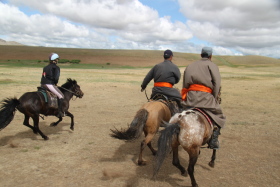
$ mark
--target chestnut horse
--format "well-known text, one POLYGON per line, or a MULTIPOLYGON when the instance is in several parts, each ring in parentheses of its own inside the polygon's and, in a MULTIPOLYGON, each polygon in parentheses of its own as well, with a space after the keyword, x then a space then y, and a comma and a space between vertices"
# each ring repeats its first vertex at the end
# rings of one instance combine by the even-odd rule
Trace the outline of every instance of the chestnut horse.
MULTIPOLYGON (((44 97, 42 93, 36 92, 27 92, 22 95, 19 99, 15 98, 7 98, 2 101, 2 105, 0 109, 0 130, 4 129, 13 120, 16 110, 18 110, 24 114, 25 118, 23 124, 24 125, 32 129, 35 134, 39 133, 44 140, 50 139, 39 129, 39 120, 40 114, 47 116, 52 115, 57 115, 58 111, 57 108, 50 108, 48 104, 45 101, 44 97), (30 116, 33 120, 33 126, 29 125, 29 120, 30 116)), ((71 124, 70 129, 74 131, 74 116, 68 111, 69 107, 69 103, 70 99, 74 96, 81 98, 83 97, 83 93, 80 88, 76 81, 68 78, 66 83, 59 88, 64 95, 64 98, 62 106, 66 116, 69 116, 71 119, 71 124)), ((63 120, 61 116, 58 121, 51 124, 51 126, 55 126, 63 120)))
POLYGON ((177 104, 171 101, 157 100, 151 100, 144 104, 137 112, 129 127, 126 129, 116 130, 118 129, 111 129, 111 136, 118 139, 131 141, 136 139, 140 137, 143 131, 144 132, 145 138, 141 143, 139 156, 138 161, 138 165, 142 166, 146 164, 146 161, 142 158, 142 153, 147 144, 148 148, 149 147, 153 155, 156 155, 157 151, 153 148, 151 142, 153 138, 158 131, 163 121, 161 120, 168 121, 174 113, 178 111, 177 104))
MULTIPOLYGON (((200 151, 201 146, 206 144, 210 139, 212 135, 213 131, 213 126, 209 123, 207 119, 202 113, 197 110, 193 109, 189 109, 180 113, 175 114, 170 120, 166 128, 162 131, 160 136, 158 140, 158 151, 156 157, 154 171, 154 176, 157 174, 163 162, 166 155, 170 150, 170 147, 172 147, 173 155, 173 159, 172 163, 180 170, 182 175, 190 174, 191 182, 193 187, 198 187, 194 175, 194 167, 197 161, 200 151), (185 151, 189 154, 189 163, 187 173, 185 169, 180 163, 178 155, 178 146, 181 145, 185 151)), ((214 163, 216 156, 216 150, 213 150, 211 161, 209 162, 209 166, 214 167, 214 163)))

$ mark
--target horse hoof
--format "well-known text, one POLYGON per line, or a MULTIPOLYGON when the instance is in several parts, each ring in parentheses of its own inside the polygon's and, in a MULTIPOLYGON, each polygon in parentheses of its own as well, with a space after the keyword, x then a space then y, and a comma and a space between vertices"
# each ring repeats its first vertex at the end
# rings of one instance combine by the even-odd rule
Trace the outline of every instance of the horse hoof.
POLYGON ((208 164, 210 167, 214 168, 215 164, 215 163, 210 161, 208 164))
POLYGON ((148 163, 145 161, 138 161, 138 165, 140 166, 144 166, 148 163))
POLYGON ((74 127, 70 127, 71 130, 74 131, 74 127))
POLYGON ((188 172, 186 171, 185 171, 181 173, 181 175, 187 177, 188 176, 188 172))
POLYGON ((50 124, 51 127, 53 127, 57 125, 54 121, 53 123, 50 124))
POLYGON ((48 140, 50 139, 46 136, 47 137, 42 137, 45 139, 43 140, 48 140))

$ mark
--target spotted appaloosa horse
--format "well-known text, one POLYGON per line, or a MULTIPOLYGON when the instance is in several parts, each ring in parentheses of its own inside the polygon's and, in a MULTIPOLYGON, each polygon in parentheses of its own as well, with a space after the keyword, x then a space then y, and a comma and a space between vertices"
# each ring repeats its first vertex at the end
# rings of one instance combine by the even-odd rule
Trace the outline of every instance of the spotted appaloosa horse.
MULTIPOLYGON (((160 136, 158 140, 158 150, 155 161, 154 176, 157 174, 165 158, 167 153, 169 153, 171 146, 173 153, 173 159, 172 163, 180 170, 182 175, 190 174, 191 182, 193 187, 198 187, 194 175, 194 167, 197 161, 200 151, 201 146, 207 143, 210 139, 213 132, 213 127, 208 121, 206 117, 201 113, 197 110, 191 109, 174 115, 167 124, 167 127, 162 131, 160 136), (185 151, 189 154, 189 163, 187 173, 185 169, 180 163, 178 155, 178 146, 181 145, 185 151)), ((210 162, 209 161, 209 166, 214 167, 214 163, 216 156, 216 150, 213 150, 212 158, 210 162)))

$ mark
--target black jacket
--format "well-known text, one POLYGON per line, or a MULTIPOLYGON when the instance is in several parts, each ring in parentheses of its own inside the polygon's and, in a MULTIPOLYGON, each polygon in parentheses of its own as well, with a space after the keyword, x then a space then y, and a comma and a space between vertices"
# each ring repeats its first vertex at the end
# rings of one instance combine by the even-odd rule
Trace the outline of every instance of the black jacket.
POLYGON ((60 70, 59 66, 55 65, 57 64, 51 63, 50 64, 44 67, 43 70, 41 81, 41 84, 52 84, 56 85, 58 83, 60 75, 60 70))

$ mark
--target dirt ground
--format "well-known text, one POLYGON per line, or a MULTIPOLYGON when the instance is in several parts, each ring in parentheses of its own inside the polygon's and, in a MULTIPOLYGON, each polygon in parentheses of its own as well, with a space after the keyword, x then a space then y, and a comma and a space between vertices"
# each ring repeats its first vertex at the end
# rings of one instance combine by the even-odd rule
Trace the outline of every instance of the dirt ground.
MULTIPOLYGON (((155 180, 151 179, 153 171, 153 156, 147 148, 144 152, 144 158, 148 161, 148 165, 140 167, 136 163, 142 138, 133 142, 126 142, 114 139, 109 136, 111 128, 125 128, 130 123, 140 106, 147 101, 145 94, 140 91, 141 82, 149 69, 75 70, 61 68, 62 74, 59 84, 63 84, 68 77, 76 80, 85 94, 83 98, 71 101, 69 111, 75 115, 75 131, 70 131, 70 118, 65 117, 63 121, 56 127, 49 127, 50 122, 56 121, 55 117, 50 116, 40 121, 40 128, 51 140, 45 141, 38 135, 33 134, 32 130, 22 125, 24 117, 18 110, 12 123, 0 132, 0 187, 29 187, 33 186, 42 187, 50 186, 57 187, 87 187, 91 186, 122 187, 134 187, 139 186, 156 187, 191 186, 190 178, 181 176, 179 171, 171 164, 172 154, 167 157, 155 180)), ((222 78, 222 106, 227 118, 226 128, 222 129, 220 139, 221 148, 218 150, 215 169, 208 166, 212 151, 208 149, 202 149, 201 154, 195 167, 195 176, 199 185, 203 187, 236 187, 240 186, 253 187, 280 186, 280 145, 279 141, 280 125, 279 119, 280 67, 266 68, 240 68, 220 67, 222 78)), ((16 96, 18 98, 25 92, 34 91, 39 84, 41 69, 35 68, 27 68, 15 69, 0 67, 0 79, 1 85, 0 99, 16 96)), ((188 154, 180 148, 180 157, 182 165, 187 167, 188 161, 188 154)), ((147 89, 147 94, 151 93, 151 82, 147 89)), ((152 144, 156 147, 157 136, 152 144)), ((181 89, 182 81, 176 86, 181 89)))

